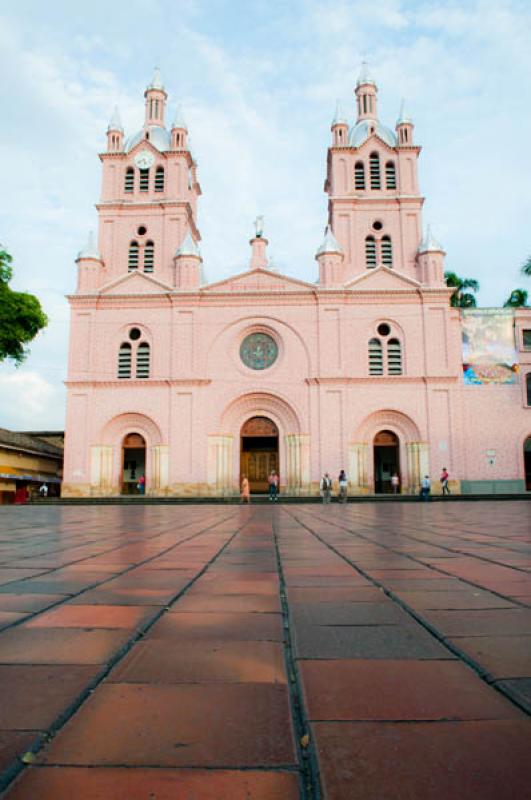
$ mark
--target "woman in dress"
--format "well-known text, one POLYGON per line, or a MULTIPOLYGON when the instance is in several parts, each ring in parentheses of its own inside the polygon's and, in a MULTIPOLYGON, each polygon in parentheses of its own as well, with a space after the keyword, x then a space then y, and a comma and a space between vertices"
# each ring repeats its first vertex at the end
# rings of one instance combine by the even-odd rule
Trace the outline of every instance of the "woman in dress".
POLYGON ((250 503, 250 491, 249 482, 245 474, 242 476, 241 491, 241 503, 245 502, 250 503))

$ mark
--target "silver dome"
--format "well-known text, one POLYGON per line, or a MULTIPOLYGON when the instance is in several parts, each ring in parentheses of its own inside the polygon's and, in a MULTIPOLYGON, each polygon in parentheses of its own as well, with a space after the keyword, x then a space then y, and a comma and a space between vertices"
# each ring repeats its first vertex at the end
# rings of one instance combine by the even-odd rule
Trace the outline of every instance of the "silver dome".
MULTIPOLYGON (((149 141, 155 148, 161 152, 165 152, 171 149, 171 134, 164 128, 160 126, 148 126, 147 131, 149 134, 149 141)), ((129 137, 126 141, 124 147, 125 152, 129 152, 140 142, 146 139, 144 128, 135 134, 129 137)))
POLYGON ((359 147, 368 139, 371 134, 371 128, 373 128, 376 135, 391 147, 397 146, 397 140, 395 134, 388 128, 383 125, 377 120, 364 119, 356 123, 351 130, 349 138, 349 145, 355 147, 359 147))

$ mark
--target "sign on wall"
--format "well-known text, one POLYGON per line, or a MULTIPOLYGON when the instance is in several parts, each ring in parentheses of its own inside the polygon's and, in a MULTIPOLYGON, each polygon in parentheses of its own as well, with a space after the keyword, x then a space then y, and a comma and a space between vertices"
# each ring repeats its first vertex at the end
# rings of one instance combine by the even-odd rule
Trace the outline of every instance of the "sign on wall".
POLYGON ((518 357, 515 342, 513 309, 466 309, 461 312, 463 363, 464 383, 470 385, 499 384, 511 384, 516 382, 518 357))

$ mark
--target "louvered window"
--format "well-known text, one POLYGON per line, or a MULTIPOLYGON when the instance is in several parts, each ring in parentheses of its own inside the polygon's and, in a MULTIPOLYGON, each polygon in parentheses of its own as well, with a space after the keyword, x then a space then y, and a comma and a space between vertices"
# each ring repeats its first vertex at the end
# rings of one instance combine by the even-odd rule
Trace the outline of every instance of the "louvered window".
POLYGON ((124 191, 129 193, 134 191, 134 168, 128 167, 125 174, 124 191))
POLYGON ((526 381, 527 401, 527 406, 531 406, 531 372, 526 375, 526 381))
POLYGON ((392 246, 391 238, 388 236, 383 236, 381 242, 381 249, 382 263, 388 267, 392 267, 393 263, 392 246))
POLYGON ((140 174, 139 185, 140 191, 149 191, 149 169, 139 169, 140 174))
POLYGON ((402 375, 402 362, 401 345, 399 341, 395 338, 388 340, 387 347, 387 366, 389 375, 402 375))
POLYGON ((154 187, 156 192, 164 192, 164 182, 165 178, 164 173, 164 167, 159 166, 156 170, 155 177, 155 182, 154 187))
POLYGON ((380 170, 380 162, 378 153, 372 153, 369 160, 370 162, 370 173, 371 189, 381 189, 380 170))
POLYGON ((143 342, 139 344, 136 355, 136 378, 149 378, 150 364, 150 348, 149 343, 143 342))
POLYGON ((138 242, 134 241, 129 245, 128 264, 128 271, 131 272, 138 269, 139 259, 139 247, 138 242))
POLYGON ((374 237, 368 236, 365 241, 365 248, 366 264, 367 268, 372 268, 376 267, 377 260, 376 259, 376 243, 374 237))
POLYGON ((132 356, 131 345, 127 342, 121 344, 119 351, 118 364, 118 379, 131 378, 131 368, 132 356))
POLYGON ((382 346, 380 340, 376 338, 372 338, 369 342, 369 375, 383 375, 383 361, 382 346))
POLYGON ((144 273, 152 273, 154 270, 154 244, 151 240, 145 243, 144 254, 144 273))
POLYGON ((394 162, 387 162, 385 167, 386 177, 386 188, 392 190, 396 189, 396 173, 395 166, 394 162))
POLYGON ((360 190, 365 189, 365 170, 363 162, 356 162, 355 167, 355 189, 360 190))

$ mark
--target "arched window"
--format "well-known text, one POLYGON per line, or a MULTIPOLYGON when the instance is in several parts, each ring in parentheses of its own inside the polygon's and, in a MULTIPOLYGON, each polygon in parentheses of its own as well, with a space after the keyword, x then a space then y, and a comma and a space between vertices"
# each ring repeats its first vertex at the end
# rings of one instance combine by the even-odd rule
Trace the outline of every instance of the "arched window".
POLYGON ((138 345, 136 356, 136 378, 149 378, 150 366, 150 347, 147 342, 143 342, 138 345))
POLYGON ((144 256, 143 269, 145 273, 152 273, 154 270, 154 243, 151 241, 147 241, 145 245, 144 252, 144 256))
POLYGON ((369 375, 383 375, 383 355, 381 341, 376 338, 372 338, 369 342, 369 375))
POLYGON ((119 379, 131 378, 131 370, 132 352, 130 343, 126 342, 120 345, 118 359, 118 371, 117 375, 119 379))
POLYGON ((380 170, 380 162, 378 153, 372 152, 369 159, 370 165, 370 175, 371 189, 381 189, 380 170))
POLYGON ((156 168, 154 188, 156 192, 164 192, 164 167, 159 166, 156 168))
POLYGON ((389 375, 402 375, 402 362, 401 345, 398 339, 393 338, 388 340, 387 345, 387 369, 389 375))
POLYGON ((155 101, 155 117, 158 118, 159 116, 159 101, 157 98, 155 101))
POLYGON ((139 259, 139 247, 138 242, 132 241, 129 246, 128 261, 128 271, 131 272, 138 269, 139 259))
POLYGON ((388 267, 392 267, 393 263, 392 246, 391 238, 387 235, 382 237, 381 244, 381 255, 383 264, 388 267))
POLYGON ((365 189, 365 173, 364 162, 358 161, 355 165, 355 189, 360 190, 365 189))
POLYGON ((149 191, 149 169, 139 169, 140 175, 139 185, 140 191, 149 191))
POLYGON ((134 192, 134 167, 128 167, 125 172, 124 189, 125 192, 134 192))
POLYGON ((526 381, 527 401, 527 405, 531 407, 531 372, 528 372, 526 376, 526 381))
POLYGON ((396 171, 394 162, 391 161, 387 162, 385 167, 386 179, 386 189, 396 189, 396 171))
POLYGON ((376 257, 376 242, 373 236, 367 236, 365 240, 365 246, 366 268, 372 268, 376 267, 377 260, 376 257))

